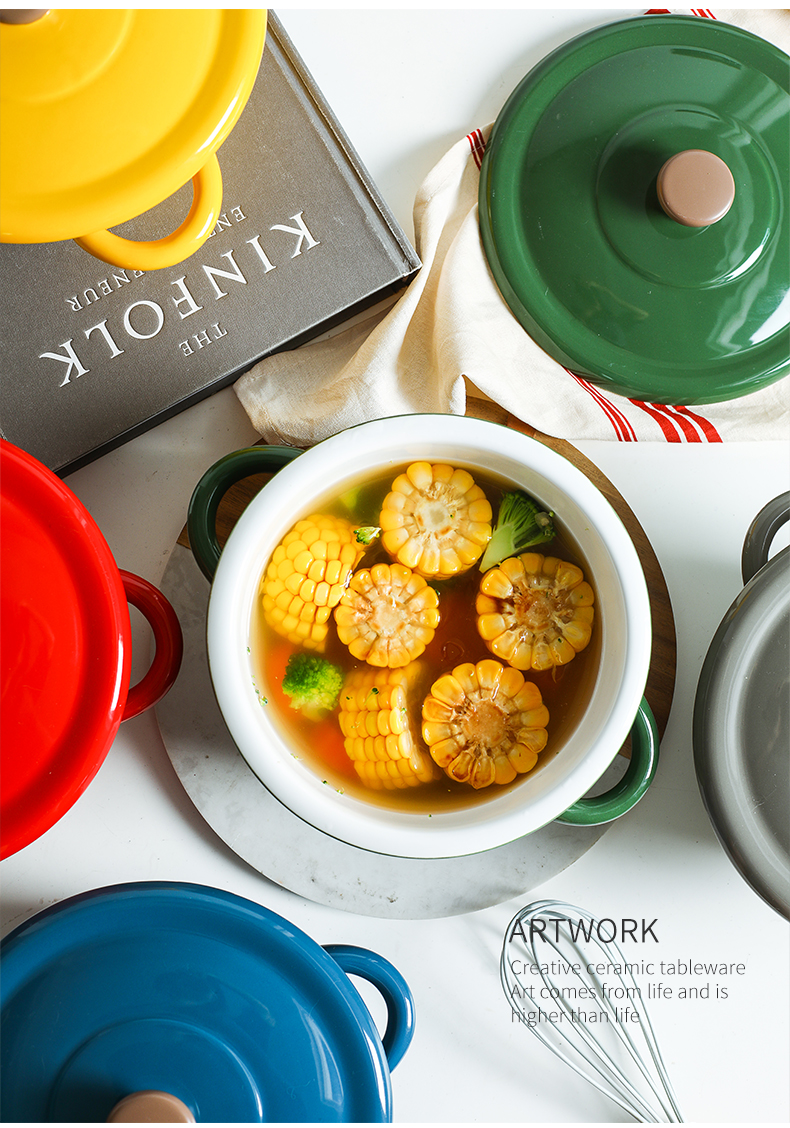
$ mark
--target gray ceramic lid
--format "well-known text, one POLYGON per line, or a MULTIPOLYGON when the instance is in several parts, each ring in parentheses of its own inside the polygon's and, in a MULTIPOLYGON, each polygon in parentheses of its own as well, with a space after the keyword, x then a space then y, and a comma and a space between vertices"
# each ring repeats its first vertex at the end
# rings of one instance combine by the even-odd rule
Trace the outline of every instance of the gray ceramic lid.
MULTIPOLYGON (((765 563, 750 580, 729 609, 716 632, 704 662, 697 691, 693 724, 695 765, 702 796, 713 826, 735 866, 760 896, 790 920, 790 582, 790 546, 765 563)), ((755 524, 775 530, 788 516, 790 495, 784 495, 765 509, 755 524)), ((747 537, 743 561, 754 557, 753 546, 747 537)))

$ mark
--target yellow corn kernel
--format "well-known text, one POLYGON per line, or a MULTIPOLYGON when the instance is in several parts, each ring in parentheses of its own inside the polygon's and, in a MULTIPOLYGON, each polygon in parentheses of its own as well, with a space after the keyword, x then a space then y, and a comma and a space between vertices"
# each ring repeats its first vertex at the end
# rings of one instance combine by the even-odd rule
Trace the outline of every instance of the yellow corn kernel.
POLYGON ((395 479, 383 504, 379 519, 382 545, 393 559, 425 577, 441 579, 465 572, 480 558, 491 536, 491 505, 468 471, 443 464, 415 462, 395 479))
POLYGON ((436 681, 424 701, 422 711, 422 736, 434 761, 449 777, 478 789, 495 784, 506 784, 533 768, 546 744, 549 715, 538 688, 514 668, 491 659, 485 659, 475 664, 463 663, 436 681))
POLYGON ((355 567, 367 548, 357 541, 354 526, 345 519, 329 515, 315 514, 297 522, 274 550, 261 581, 260 591, 265 618, 272 628, 285 637, 309 650, 323 652, 332 609, 339 601, 355 567))
POLYGON ((419 656, 432 639, 439 621, 438 596, 423 577, 401 564, 376 563, 369 569, 363 568, 353 574, 334 611, 338 636, 354 657, 378 667, 403 667, 419 656))
POLYGON ((551 556, 529 552, 508 558, 482 576, 476 603, 478 633, 492 654, 520 670, 544 670, 567 664, 590 643, 594 618, 594 592, 578 566, 551 556))
POLYGON ((413 663, 407 668, 394 669, 361 667, 349 674, 341 691, 339 702, 339 722, 344 738, 345 748, 362 782, 374 789, 389 789, 411 787, 439 778, 440 774, 424 748, 420 739, 419 702, 415 700, 414 688, 420 673, 419 663, 413 663))

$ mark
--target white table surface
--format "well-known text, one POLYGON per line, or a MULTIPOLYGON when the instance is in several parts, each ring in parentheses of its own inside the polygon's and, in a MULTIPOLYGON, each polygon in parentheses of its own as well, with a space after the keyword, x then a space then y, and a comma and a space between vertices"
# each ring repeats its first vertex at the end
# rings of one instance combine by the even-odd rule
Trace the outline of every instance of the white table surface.
MULTIPOLYGON (((746 970, 724 998, 654 1001, 650 1010, 684 1116, 690 1122, 766 1123, 788 1120, 789 925, 745 884, 720 847, 702 804, 692 763, 691 720, 697 678, 709 643, 726 609, 741 589, 740 552, 746 528, 763 503, 790 487, 790 460, 787 444, 670 445, 585 442, 576 444, 618 487, 652 540, 671 594, 678 635, 677 686, 656 780, 647 797, 570 868, 522 898, 463 916, 430 921, 383 920, 316 905, 271 883, 234 855, 198 815, 170 765, 153 712, 123 724, 98 776, 70 812, 42 838, 1 864, 3 933, 43 908, 80 891, 120 882, 160 879, 212 885, 250 898, 291 920, 320 943, 342 942, 372 947, 399 967, 415 995, 417 1023, 413 1044, 393 1075, 394 1119, 401 1122, 615 1122, 628 1119, 512 1021, 498 978, 499 953, 507 923, 520 907, 536 897, 556 897, 610 918, 658 919, 651 959, 744 963, 746 970)), ((316 11, 280 9, 278 14, 409 237, 412 201, 423 176, 458 137, 493 120, 508 94, 531 65, 570 35, 633 9, 316 11)), ((121 566, 158 583, 183 524, 193 484, 216 458, 258 438, 230 388, 69 476, 68 483, 96 519, 121 566)), ((149 660, 149 629, 133 611, 136 678, 149 660)))

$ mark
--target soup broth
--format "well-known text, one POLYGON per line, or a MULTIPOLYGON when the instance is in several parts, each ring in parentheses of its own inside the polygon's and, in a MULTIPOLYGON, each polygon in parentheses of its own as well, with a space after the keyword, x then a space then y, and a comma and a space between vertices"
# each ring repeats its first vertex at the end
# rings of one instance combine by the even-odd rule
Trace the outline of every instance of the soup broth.
MULTIPOLYGON (((265 619, 260 598, 256 602, 250 634, 251 663, 256 691, 288 745, 326 784, 369 803, 395 809, 426 812, 451 809, 489 802, 510 788, 530 785, 528 780, 559 752, 590 699, 599 663, 601 642, 600 617, 597 594, 591 642, 568 663, 545 671, 523 670, 524 678, 537 686, 549 713, 548 742, 535 767, 508 784, 494 784, 478 789, 451 779, 442 772, 438 780, 401 789, 371 788, 362 782, 346 752, 337 710, 324 720, 312 721, 292 707, 281 687, 288 660, 302 648, 279 635, 265 619)), ((433 682, 461 663, 494 658, 477 631, 475 603, 482 574, 478 562, 464 573, 446 580, 429 581, 438 593, 440 618, 434 637, 415 662, 419 664, 419 676, 413 690, 412 734, 421 747, 421 705, 433 682)), ((338 497, 311 505, 304 515, 318 512, 346 518, 356 526, 377 526, 382 504, 397 475, 405 471, 406 464, 347 490, 338 497)), ((587 581, 595 589, 594 579, 577 545, 563 527, 561 515, 554 515, 555 538, 530 550, 565 560, 581 568, 587 581)), ((373 668, 354 658, 338 637, 332 616, 321 656, 338 665, 346 676, 356 668, 373 668)), ((503 494, 515 487, 474 468, 470 472, 491 503, 493 527, 503 494)), ((354 570, 371 567, 375 562, 393 562, 376 537, 354 570)))

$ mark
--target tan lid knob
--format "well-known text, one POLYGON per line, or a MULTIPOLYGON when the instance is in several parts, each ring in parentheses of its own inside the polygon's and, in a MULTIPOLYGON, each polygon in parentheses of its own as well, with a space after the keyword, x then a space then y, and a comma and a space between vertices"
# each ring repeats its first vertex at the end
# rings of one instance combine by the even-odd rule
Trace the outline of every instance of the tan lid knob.
POLYGON ((176 1097, 161 1091, 147 1090, 130 1094, 117 1103, 107 1118, 107 1123, 195 1123, 195 1118, 189 1108, 176 1097))
POLYGON ((694 149, 683 151, 673 156, 662 166, 657 179, 657 189, 659 201, 666 214, 684 226, 705 227, 717 222, 729 211, 735 197, 735 184, 731 173, 725 162, 713 153, 703 150, 694 149))
POLYGON ((25 24, 34 22, 46 15, 50 9, 0 9, 0 23, 15 24, 25 24))

